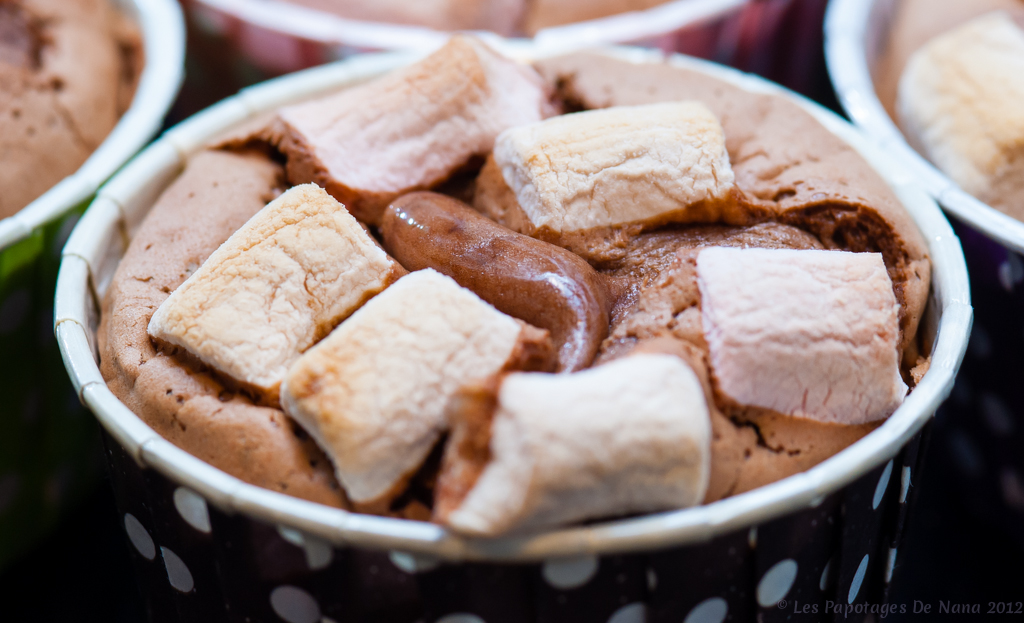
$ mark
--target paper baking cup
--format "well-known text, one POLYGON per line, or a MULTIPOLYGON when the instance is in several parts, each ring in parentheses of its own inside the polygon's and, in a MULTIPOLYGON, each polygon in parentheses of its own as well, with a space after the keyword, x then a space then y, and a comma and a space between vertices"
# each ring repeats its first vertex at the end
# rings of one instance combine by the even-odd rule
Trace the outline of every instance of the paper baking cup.
MULTIPOLYGON (((184 165, 185 159, 217 134, 283 104, 357 84, 412 61, 407 53, 365 56, 288 76, 244 91, 177 126, 139 156, 101 190, 66 247, 57 290, 56 332, 72 382, 106 430, 106 447, 120 515, 153 621, 286 621, 290 623, 373 621, 481 623, 696 621, 779 620, 792 616, 789 605, 862 604, 883 599, 899 568, 899 543, 922 457, 922 430, 949 391, 966 346, 972 318, 966 270, 959 242, 934 202, 914 184, 913 178, 849 124, 807 100, 792 95, 800 106, 862 153, 891 184, 926 237, 934 267, 930 311, 922 327, 933 343, 931 369, 905 402, 879 429, 816 467, 770 485, 705 506, 518 537, 467 539, 430 523, 363 515, 327 507, 249 485, 208 465, 160 437, 110 392, 97 369, 94 347, 97 301, 124 251, 125 232, 131 232, 184 165)), ((757 93, 789 93, 766 81, 703 61, 631 48, 615 48, 607 53, 638 63, 665 62, 703 72, 757 93)))
POLYGON ((977 312, 969 353, 950 401, 936 424, 936 437, 942 451, 955 458, 955 479, 968 507, 980 517, 1001 527, 1024 547, 1024 455, 1019 451, 1024 443, 1024 353, 1021 342, 1024 331, 1024 224, 967 194, 911 147, 877 98, 871 75, 889 36, 888 27, 900 0, 833 0, 826 21, 826 58, 836 92, 849 117, 921 180, 926 189, 953 218, 953 224, 961 239, 972 279, 971 290, 977 312))
MULTIPOLYGON (((827 0, 677 0, 650 9, 540 30, 532 43, 551 52, 615 44, 640 45, 697 56, 763 75, 806 94, 816 89, 816 80, 827 83, 824 67, 817 67, 821 53, 821 22, 827 0)), ((252 75, 273 76, 344 58, 356 52, 381 51, 405 51, 431 49, 443 43, 450 34, 428 28, 353 20, 278 0, 184 0, 194 28, 217 53, 206 54, 196 62, 205 66, 212 82, 231 74, 243 87, 252 75)))
POLYGON ((53 297, 61 250, 80 214, 101 185, 157 132, 182 80, 184 55, 184 22, 180 9, 173 0, 127 0, 116 3, 141 26, 146 63, 132 105, 103 143, 77 171, 13 216, 0 221, 0 391, 5 405, 0 409, 0 567, 28 546, 54 523, 61 511, 91 483, 96 473, 95 426, 75 396, 62 367, 59 352, 49 327, 53 316, 53 297))

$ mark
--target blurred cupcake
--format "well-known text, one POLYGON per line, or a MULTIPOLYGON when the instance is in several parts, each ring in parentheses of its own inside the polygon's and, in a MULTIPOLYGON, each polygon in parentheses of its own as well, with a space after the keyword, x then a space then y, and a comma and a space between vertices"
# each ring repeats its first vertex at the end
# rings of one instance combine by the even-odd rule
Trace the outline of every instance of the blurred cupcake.
POLYGON ((183 98, 183 110, 195 112, 257 81, 350 56, 358 52, 437 49, 452 30, 488 31, 517 39, 531 38, 536 44, 556 50, 584 49, 607 44, 631 44, 701 57, 758 74, 820 101, 831 99, 822 54, 821 23, 827 0, 433 0, 424 2, 349 0, 184 0, 191 19, 190 46, 195 62, 183 98))
POLYGON ((1017 387, 1024 365, 1016 340, 999 337, 1020 335, 1024 303, 1024 118, 1024 5, 1021 0, 911 0, 865 3, 849 1, 834 2, 828 24, 830 69, 840 97, 852 119, 888 145, 915 173, 953 218, 953 224, 961 238, 971 274, 971 289, 976 311, 970 349, 951 401, 945 405, 935 427, 939 443, 954 459, 945 466, 966 503, 983 520, 999 526, 1024 545, 1024 486, 1024 464, 1017 449, 1024 439, 1024 397, 1017 387))
POLYGON ((57 342, 47 327, 55 316, 54 292, 61 251, 77 220, 100 185, 157 133, 181 83, 184 52, 184 26, 180 9, 173 0, 141 0, 114 3, 107 0, 11 0, 0 3, 0 182, 5 190, 0 200, 0 352, 19 354, 0 363, 0 390, 8 406, 0 417, 0 544, 0 567, 29 547, 97 482, 96 429, 83 414, 80 398, 65 378, 57 342))
POLYGON ((422 26, 443 31, 470 30, 487 30, 504 35, 532 35, 541 29, 605 17, 627 12, 648 9, 672 0, 438 0, 414 2, 406 0, 387 0, 382 2, 370 0, 285 0, 291 3, 325 11, 347 18, 370 21, 422 26))
POLYGON ((130 105, 143 64, 141 35, 137 26, 106 0, 10 0, 0 6, 0 178, 4 192, 0 199, 0 219, 14 214, 65 177, 77 170, 103 141, 130 105))

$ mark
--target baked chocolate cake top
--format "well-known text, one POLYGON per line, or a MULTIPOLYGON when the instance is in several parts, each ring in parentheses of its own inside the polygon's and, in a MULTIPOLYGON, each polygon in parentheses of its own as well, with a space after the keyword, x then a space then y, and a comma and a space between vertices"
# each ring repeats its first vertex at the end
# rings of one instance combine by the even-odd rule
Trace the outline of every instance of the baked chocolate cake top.
MULTIPOLYGON (((419 519, 430 517, 440 454, 425 455, 453 422, 458 422, 445 454, 442 491, 451 492, 438 519, 446 522, 490 464, 489 441, 515 419, 532 411, 503 399, 502 386, 531 387, 534 381, 515 370, 554 370, 559 358, 566 371, 653 356, 645 365, 670 379, 683 378, 660 360, 667 354, 687 362, 698 383, 683 382, 688 399, 702 404, 710 433, 703 441, 699 427, 677 429, 682 450, 706 453, 706 470, 694 455, 673 458, 689 465, 684 489, 661 488, 658 497, 612 509, 612 514, 719 499, 758 487, 812 467, 869 433, 895 406, 874 407, 867 423, 847 424, 798 417, 746 399, 715 375, 713 349, 702 327, 701 253, 708 248, 827 250, 872 254, 878 264, 871 283, 891 284, 890 304, 880 299, 879 312, 890 313, 893 391, 914 383, 927 368, 916 334, 929 292, 930 266, 922 236, 885 183, 857 153, 784 96, 753 94, 700 73, 659 63, 632 64, 599 54, 577 54, 539 62, 535 67, 563 110, 585 110, 686 100, 699 102, 720 121, 736 188, 714 200, 726 202, 711 221, 629 222, 611 234, 613 252, 590 256, 590 266, 553 245, 509 230, 438 194, 412 193, 369 215, 384 249, 410 271, 298 360, 285 376, 280 403, 302 422, 301 428, 279 408, 276 395, 254 391, 201 361, 188 347, 157 346, 146 330, 154 313, 227 240, 236 249, 248 221, 288 186, 309 182, 308 167, 294 168, 280 119, 269 121, 193 157, 179 178, 165 191, 135 235, 104 300, 100 342, 102 371, 114 393, 167 439, 213 465, 253 484, 334 506, 351 506, 322 447, 332 453, 359 509, 419 519), (374 365, 409 371, 422 359, 435 376, 395 395, 384 384, 370 394, 349 383, 374 365), (466 376, 466 364, 498 379, 476 393, 481 399, 449 402, 446 420, 435 411, 466 376), (347 421, 345 407, 355 396, 380 429, 354 446, 351 435, 368 421, 347 421), (441 364, 415 350, 428 340, 447 350, 465 340, 475 359, 460 363, 461 350, 444 351, 441 364), (414 302, 422 288, 450 291, 453 304, 432 309, 429 298, 414 302), (523 311, 535 297, 574 322, 570 331, 561 319, 523 311), (389 451, 375 455, 380 430, 404 431, 387 439, 389 451), (377 459, 388 454, 416 459, 398 469, 377 459), (578 285, 578 290, 547 287, 561 279, 578 285), (437 268, 459 283, 432 276, 422 268, 437 268), (468 329, 486 321, 493 334, 468 329), (530 270, 543 272, 544 280, 530 282, 530 270), (429 421, 408 418, 429 411, 429 421), (414 310, 423 308, 422 328, 414 310)), ((478 173, 489 146, 471 148, 450 163, 449 180, 429 184, 456 197, 509 200, 494 158, 478 173)), ((559 518, 522 512, 522 526, 541 526, 559 518)), ((429 114, 465 121, 464 106, 453 105, 429 114)), ((348 200, 371 187, 362 179, 343 187, 348 200)), ((686 122, 704 123, 701 111, 686 109, 686 122)), ((478 525, 481 532, 510 529, 500 522, 478 525)), ((300 155, 316 166, 315 148, 300 155)), ((658 422, 660 410, 652 407, 644 415, 658 422)), ((638 481, 624 479, 622 493, 638 481)), ((338 209, 324 203, 324 215, 338 209)))

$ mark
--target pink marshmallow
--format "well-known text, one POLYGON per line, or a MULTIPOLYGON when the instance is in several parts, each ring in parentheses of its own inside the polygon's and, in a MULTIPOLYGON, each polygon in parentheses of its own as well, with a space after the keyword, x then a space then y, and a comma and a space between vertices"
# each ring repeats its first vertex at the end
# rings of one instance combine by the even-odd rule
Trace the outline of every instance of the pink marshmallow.
POLYGON ((899 373, 899 343, 898 308, 891 282, 880 254, 811 250, 736 249, 715 247, 703 250, 697 258, 698 285, 701 293, 703 330, 709 347, 712 371, 719 390, 740 405, 757 407, 827 423, 856 425, 886 418, 901 404, 908 390, 899 373))

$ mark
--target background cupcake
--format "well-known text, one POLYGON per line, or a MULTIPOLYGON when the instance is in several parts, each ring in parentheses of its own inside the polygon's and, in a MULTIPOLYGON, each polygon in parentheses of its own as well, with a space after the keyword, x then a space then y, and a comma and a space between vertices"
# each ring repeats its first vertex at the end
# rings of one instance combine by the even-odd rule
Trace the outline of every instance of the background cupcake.
POLYGON ((1019 103, 1024 84, 1019 68, 1024 67, 1024 5, 1020 0, 980 0, 968 3, 876 0, 870 3, 835 2, 827 21, 829 68, 839 97, 851 118, 890 148, 915 172, 952 218, 967 257, 976 316, 969 353, 953 395, 937 422, 938 446, 954 458, 950 475, 966 507, 984 521, 999 527, 1020 544, 1024 544, 1024 466, 1016 449, 1024 438, 1024 399, 1016 382, 1024 370, 1017 339, 1021 332, 1024 232, 1020 204, 1024 173, 1018 154, 1024 133, 1019 103))
POLYGON ((447 0, 424 2, 344 0, 280 0, 253 2, 246 0, 187 0, 184 4, 189 14, 192 72, 180 108, 187 115, 234 93, 238 88, 280 74, 343 58, 356 52, 437 48, 451 30, 491 31, 510 37, 532 37, 536 44, 564 50, 610 44, 634 44, 706 58, 759 74, 802 93, 829 103, 831 96, 822 53, 821 21, 828 0, 546 0, 526 3, 521 0, 447 0))
POLYGON ((4 46, 0 66, 3 102, 0 161, 0 184, 5 190, 0 200, 0 218, 11 216, 80 166, 103 141, 131 103, 144 61, 141 34, 136 24, 106 0, 73 0, 57 3, 34 0, 5 2, 0 10, 4 46))
POLYGON ((55 522, 60 513, 96 481, 95 429, 83 411, 72 387, 65 382, 56 342, 46 327, 54 314, 53 294, 61 248, 95 190, 158 130, 180 83, 185 38, 180 11, 172 1, 146 0, 122 5, 100 0, 47 1, 29 0, 0 3, 0 177, 4 190, 0 210, 0 349, 4 354, 0 384, 7 405, 0 416, 0 567, 26 548, 55 522))

